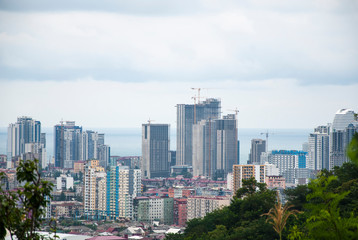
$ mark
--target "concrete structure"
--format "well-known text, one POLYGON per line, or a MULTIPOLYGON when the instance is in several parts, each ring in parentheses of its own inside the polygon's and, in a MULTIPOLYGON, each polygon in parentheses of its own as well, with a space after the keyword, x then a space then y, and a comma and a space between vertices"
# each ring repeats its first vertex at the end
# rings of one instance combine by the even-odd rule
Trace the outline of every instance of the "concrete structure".
POLYGON ((61 120, 61 123, 55 126, 54 129, 55 139, 54 144, 55 166, 62 168, 73 168, 74 161, 83 160, 82 155, 82 127, 76 126, 74 121, 66 121, 64 125, 61 120))
POLYGON ((254 177, 257 182, 263 183, 265 182, 266 174, 266 169, 265 165, 234 165, 233 168, 233 193, 235 194, 238 189, 242 187, 242 180, 247 180, 253 177, 254 177))
POLYGON ((298 183, 298 178, 300 178, 299 182, 303 182, 303 181, 307 182, 311 175, 311 171, 307 166, 307 152, 300 151, 294 150, 273 150, 268 155, 268 162, 275 165, 279 170, 279 174, 277 175, 282 175, 286 179, 286 183, 290 183, 294 184, 298 183), (307 180, 302 180, 303 177, 307 180))
POLYGON ((225 116, 224 115, 223 119, 215 120, 216 130, 216 155, 217 153, 216 160, 216 172, 217 178, 221 178, 224 179, 229 172, 232 172, 232 168, 234 164, 237 164, 238 158, 238 135, 237 122, 236 118, 234 114, 229 114, 225 116))
POLYGON ((96 218, 94 219, 103 218, 106 216, 106 207, 107 201, 106 202, 107 193, 107 187, 106 180, 107 182, 106 174, 104 171, 103 167, 99 166, 99 160, 90 160, 86 161, 84 175, 84 193, 83 191, 84 196, 83 200, 84 204, 84 214, 89 218, 96 218))
POLYGON ((200 102, 200 98, 198 104, 177 104, 177 146, 176 161, 176 165, 187 165, 192 166, 193 146, 192 142, 193 138, 192 134, 193 128, 193 124, 196 124, 202 120, 216 119, 220 119, 221 113, 221 101, 218 99, 211 99, 213 98, 200 102))
POLYGON ((154 221, 158 221, 162 224, 170 225, 173 224, 173 212, 174 202, 173 198, 163 197, 137 197, 134 201, 135 211, 136 213, 135 220, 140 222, 144 222, 153 223, 154 221))
POLYGON ((124 218, 129 219, 133 219, 133 199, 141 195, 141 169, 131 169, 127 166, 111 166, 109 171, 107 173, 107 202, 106 206, 107 216, 113 219, 124 218))
POLYGON ((194 218, 200 218, 204 217, 209 213, 217 209, 230 205, 230 198, 228 197, 223 197, 201 196, 192 196, 194 197, 189 197, 187 200, 187 219, 188 221, 194 218))
POLYGON ((63 174, 58 177, 57 176, 56 183, 57 183, 56 186, 57 190, 69 190, 71 187, 73 190, 74 185, 73 184, 73 177, 68 176, 64 174, 63 174))
POLYGON ((17 122, 9 124, 8 128, 7 143, 7 168, 12 168, 13 166, 12 161, 12 157, 19 156, 26 153, 26 144, 33 143, 38 143, 41 148, 45 148, 44 145, 41 145, 41 125, 40 121, 35 120, 30 117, 22 116, 24 117, 18 117, 17 122))
POLYGON ((192 134, 192 152, 193 176, 206 176, 210 178, 219 179, 217 178, 225 179, 228 172, 232 172, 232 166, 237 162, 238 148, 236 120, 234 114, 229 114, 222 119, 206 120, 202 120, 196 124, 193 125, 192 134))
POLYGON ((167 124, 152 124, 142 124, 142 173, 144 178, 167 177, 169 176, 169 148, 170 144, 169 129, 170 126, 167 124))
POLYGON ((192 156, 193 176, 206 176, 211 178, 214 174, 217 167, 216 156, 217 158, 216 145, 217 147, 216 140, 216 125, 215 121, 208 120, 203 120, 193 125, 192 136, 193 137, 192 144, 192 156))
POLYGON ((358 123, 357 118, 353 110, 349 109, 341 109, 336 112, 331 129, 330 135, 330 139, 329 168, 331 170, 336 166, 342 166, 343 163, 348 161, 346 154, 346 150, 348 145, 352 138, 355 132, 358 132, 358 123))
POLYGON ((89 160, 98 159, 100 164, 104 168, 106 168, 109 162, 110 156, 110 147, 104 144, 104 134, 99 133, 91 130, 82 131, 82 127, 76 126, 74 121, 66 121, 65 124, 61 120, 61 123, 55 126, 55 142, 54 146, 55 152, 55 166, 62 168, 74 168, 74 162, 82 160, 89 160))
POLYGON ((308 168, 312 170, 316 170, 329 169, 329 126, 320 126, 316 128, 315 127, 314 133, 309 134, 308 143, 307 169, 308 168))
POLYGON ((74 168, 73 172, 75 173, 79 173, 80 172, 84 173, 84 167, 86 162, 84 161, 77 161, 75 162, 74 163, 74 168))
POLYGON ((182 227, 186 226, 187 218, 187 199, 185 198, 174 198, 174 202, 173 213, 174 222, 173 223, 178 226, 182 227))
POLYGON ((42 168, 46 168, 48 165, 47 154, 46 149, 43 144, 38 142, 39 143, 26 143, 25 146, 25 153, 21 154, 21 159, 24 160, 32 160, 36 159, 38 160, 40 165, 42 168))
POLYGON ((260 139, 252 139, 251 142, 251 147, 249 157, 247 164, 260 164, 260 158, 262 153, 265 152, 266 152, 266 140, 260 139))
POLYGON ((285 178, 284 178, 281 176, 266 176, 265 181, 266 185, 267 183, 267 188, 272 189, 285 189, 286 187, 286 185, 285 178))
POLYGON ((83 205, 81 202, 75 201, 51 201, 51 215, 55 217, 55 218, 64 217, 68 217, 72 218, 75 216, 80 216, 83 211, 83 205))

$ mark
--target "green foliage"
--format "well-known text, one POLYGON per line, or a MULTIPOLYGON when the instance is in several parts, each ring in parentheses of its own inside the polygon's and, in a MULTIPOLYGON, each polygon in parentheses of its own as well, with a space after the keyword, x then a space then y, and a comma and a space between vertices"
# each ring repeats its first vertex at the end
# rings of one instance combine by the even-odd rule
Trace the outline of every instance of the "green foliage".
POLYGON ((358 133, 355 133, 355 134, 349 145, 347 150, 347 154, 351 160, 354 164, 358 165, 358 133))
POLYGON ((267 215, 268 217, 266 221, 267 222, 268 222, 272 225, 274 230, 279 234, 280 240, 282 239, 282 233, 286 225, 288 218, 292 215, 293 215, 297 218, 296 214, 302 212, 298 212, 300 211, 294 209, 292 210, 290 209, 294 206, 292 205, 287 205, 289 204, 282 205, 278 193, 277 196, 277 202, 273 208, 271 208, 269 212, 262 215, 267 215))
POLYGON ((53 184, 47 181, 42 180, 38 168, 38 160, 31 161, 30 159, 25 161, 20 161, 16 174, 18 182, 22 184, 22 187, 16 190, 5 191, 0 187, 0 238, 3 238, 6 233, 6 229, 10 232, 11 237, 16 236, 18 240, 29 239, 44 239, 36 232, 40 228, 43 221, 42 217, 45 212, 45 208, 47 203, 46 196, 51 196, 53 184))
POLYGON ((274 205, 275 201, 276 192, 266 188, 265 184, 258 183, 253 179, 243 181, 243 187, 238 192, 232 201, 230 205, 218 210, 211 212, 201 219, 193 219, 187 223, 187 227, 184 234, 180 236, 174 236, 180 239, 191 240, 224 239, 275 239, 275 233, 270 224, 266 223, 264 219, 259 216, 268 211, 274 205))
POLYGON ((344 199, 349 193, 349 191, 345 191, 336 193, 329 190, 329 186, 332 181, 338 180, 336 176, 324 177, 326 176, 321 176, 317 179, 310 182, 309 187, 313 192, 307 195, 307 200, 310 202, 305 206, 310 212, 310 216, 307 220, 306 227, 308 228, 310 236, 315 239, 352 239, 356 235, 357 237, 358 223, 358 218, 354 216, 353 211, 349 218, 341 217, 338 205, 340 201, 344 199))

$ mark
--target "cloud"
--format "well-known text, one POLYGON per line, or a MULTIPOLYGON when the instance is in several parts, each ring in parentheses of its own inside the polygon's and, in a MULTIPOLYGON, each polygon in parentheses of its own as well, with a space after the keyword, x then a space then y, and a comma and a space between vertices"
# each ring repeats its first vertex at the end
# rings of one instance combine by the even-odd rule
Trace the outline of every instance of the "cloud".
POLYGON ((33 0, 30 5, 27 1, 15 5, 12 1, 3 1, 0 17, 0 80, 71 80, 88 77, 99 80, 112 80, 124 82, 164 81, 176 82, 181 80, 203 82, 230 79, 237 81, 251 81, 277 78, 286 79, 297 79, 300 84, 354 84, 358 76, 358 43, 356 4, 344 4, 339 1, 329 1, 324 4, 320 1, 300 1, 294 2, 272 1, 268 4, 256 1, 245 1, 239 4, 234 1, 199 1, 181 2, 180 6, 166 1, 155 1, 150 4, 146 1, 108 1, 100 3, 96 1, 77 2, 63 1, 59 4, 47 1, 33 0))

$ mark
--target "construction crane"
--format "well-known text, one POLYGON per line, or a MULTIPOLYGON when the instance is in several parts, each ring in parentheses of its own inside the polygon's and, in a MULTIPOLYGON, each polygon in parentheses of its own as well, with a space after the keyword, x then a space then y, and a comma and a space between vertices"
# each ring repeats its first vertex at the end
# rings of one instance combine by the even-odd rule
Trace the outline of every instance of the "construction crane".
POLYGON ((150 117, 147 121, 149 126, 151 123, 152 122, 156 120, 151 120, 150 117))
POLYGON ((198 92, 198 93, 197 97, 193 97, 191 98, 196 98, 194 100, 194 104, 196 104, 196 99, 199 99, 198 100, 198 105, 200 102, 200 92, 202 88, 190 88, 193 90, 197 90, 198 92))
POLYGON ((260 135, 265 135, 266 139, 266 152, 268 152, 268 139, 270 135, 275 134, 273 133, 268 132, 268 130, 265 132, 260 133, 260 135))
POLYGON ((237 118, 239 111, 237 107, 234 109, 228 109, 228 111, 236 112, 235 113, 235 118, 237 121, 237 118))

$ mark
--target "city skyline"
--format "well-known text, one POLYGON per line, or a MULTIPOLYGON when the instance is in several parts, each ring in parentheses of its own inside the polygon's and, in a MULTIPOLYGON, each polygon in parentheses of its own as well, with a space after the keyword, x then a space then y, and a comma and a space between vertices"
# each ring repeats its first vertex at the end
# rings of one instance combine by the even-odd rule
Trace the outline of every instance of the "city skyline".
POLYGON ((237 3, 233 1, 216 2, 188 1, 177 4, 159 0, 149 4, 142 1, 120 2, 107 0, 103 5, 90 0, 83 4, 74 4, 68 1, 57 3, 35 0, 29 4, 24 1, 18 4, 5 0, 0 0, 0 88, 3 92, 0 98, 0 127, 6 127, 19 116, 29 116, 42 121, 44 127, 52 127, 61 120, 74 120, 89 128, 138 128, 149 119, 176 126, 176 104, 193 104, 192 97, 198 94, 190 88, 202 88, 201 96, 209 98, 222 98, 222 115, 233 113, 229 109, 239 108, 238 128, 310 128, 330 122, 334 113, 340 108, 350 108, 357 112, 358 72, 358 36, 356 28, 358 3, 334 0, 323 3, 319 1, 302 1, 289 4, 285 1, 272 1, 264 3, 249 1, 237 3))

